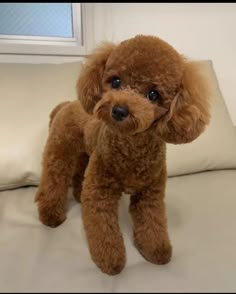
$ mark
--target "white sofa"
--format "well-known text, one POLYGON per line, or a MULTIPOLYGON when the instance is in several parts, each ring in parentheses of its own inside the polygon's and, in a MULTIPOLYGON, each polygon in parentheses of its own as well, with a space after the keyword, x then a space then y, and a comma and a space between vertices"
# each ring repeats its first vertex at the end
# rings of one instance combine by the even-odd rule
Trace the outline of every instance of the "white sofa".
POLYGON ((39 221, 34 198, 40 176, 42 151, 47 135, 50 110, 60 101, 76 99, 75 85, 81 65, 79 62, 56 65, 52 64, 0 64, 0 131, 1 135, 0 156, 0 292, 154 292, 235 292, 236 286, 236 130, 233 126, 223 99, 211 61, 201 61, 202 68, 215 89, 212 98, 212 117, 211 124, 201 137, 188 145, 168 145, 167 165, 169 176, 167 184, 166 197, 169 230, 173 248, 173 258, 168 265, 159 266, 146 262, 133 245, 132 225, 128 211, 129 195, 122 197, 120 208, 120 222, 126 246, 127 260, 125 269, 118 275, 110 277, 102 273, 91 260, 81 219, 80 206, 73 198, 70 189, 67 219, 61 226, 54 229, 42 225, 39 221))

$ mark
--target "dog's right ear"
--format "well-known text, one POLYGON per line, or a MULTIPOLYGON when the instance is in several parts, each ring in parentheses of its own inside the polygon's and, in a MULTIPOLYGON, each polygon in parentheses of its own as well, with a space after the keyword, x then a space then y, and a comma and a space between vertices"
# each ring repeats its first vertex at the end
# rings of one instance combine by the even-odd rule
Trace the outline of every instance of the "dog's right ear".
POLYGON ((207 77, 201 70, 200 63, 193 61, 185 61, 184 71, 181 84, 178 92, 171 104, 169 113, 159 124, 159 133, 163 140, 167 142, 167 143, 178 144, 188 143, 194 140, 203 132, 210 121, 211 113, 210 114, 211 104, 211 100, 210 102, 212 87, 207 77))
POLYGON ((77 84, 77 91, 78 99, 80 100, 83 107, 86 112, 92 113, 95 105, 101 99, 102 91, 102 78, 106 63, 109 56, 116 46, 112 43, 104 42, 100 47, 96 48, 88 58, 80 73, 80 75, 77 84))

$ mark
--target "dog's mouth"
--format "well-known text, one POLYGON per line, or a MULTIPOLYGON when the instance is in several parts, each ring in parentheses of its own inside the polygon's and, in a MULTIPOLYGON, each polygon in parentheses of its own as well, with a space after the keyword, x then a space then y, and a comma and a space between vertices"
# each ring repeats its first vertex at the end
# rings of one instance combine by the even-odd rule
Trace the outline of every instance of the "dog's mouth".
POLYGON ((101 120, 110 128, 115 131, 125 134, 135 134, 144 131, 150 127, 157 118, 166 113, 166 109, 155 106, 146 99, 134 92, 126 90, 121 90, 123 91, 115 92, 111 91, 106 93, 102 98, 96 105, 94 111, 95 116, 100 120, 101 120))
POLYGON ((108 101, 107 102, 99 104, 95 109, 95 114, 99 120, 101 120, 106 123, 106 125, 115 131, 118 131, 122 133, 134 133, 138 130, 139 126, 139 122, 138 121, 126 106, 118 105, 112 105, 112 103, 108 101))

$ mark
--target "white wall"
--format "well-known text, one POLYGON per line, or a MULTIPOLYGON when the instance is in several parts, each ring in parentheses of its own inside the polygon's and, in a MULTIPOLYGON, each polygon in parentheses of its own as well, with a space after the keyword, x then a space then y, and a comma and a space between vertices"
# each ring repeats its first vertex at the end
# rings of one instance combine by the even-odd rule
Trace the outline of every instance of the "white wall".
MULTIPOLYGON (((196 59, 212 59, 219 81, 221 89, 223 93, 234 124, 236 125, 236 96, 235 92, 236 88, 236 3, 131 3, 96 3, 94 13, 95 44, 99 43, 103 40, 108 40, 116 42, 129 38, 138 34, 150 34, 159 36, 175 47, 179 52, 184 54, 189 57, 196 59)), ((63 62, 79 60, 81 58, 75 57, 32 56, 6 56, 0 56, 0 61, 15 62, 63 62)))
MULTIPOLYGON (((110 9, 110 14, 107 18, 106 34, 101 33, 101 29, 97 29, 95 34, 97 43, 105 37, 116 42, 129 38, 138 34, 150 34, 157 35, 165 40, 175 47, 178 51, 194 59, 212 59, 219 81, 221 89, 225 97, 226 102, 234 124, 236 125, 236 27, 236 3, 145 3, 112 3, 110 9)), ((108 4, 96 4, 96 16, 97 20, 104 17, 102 13, 102 7, 107 7, 108 4)))

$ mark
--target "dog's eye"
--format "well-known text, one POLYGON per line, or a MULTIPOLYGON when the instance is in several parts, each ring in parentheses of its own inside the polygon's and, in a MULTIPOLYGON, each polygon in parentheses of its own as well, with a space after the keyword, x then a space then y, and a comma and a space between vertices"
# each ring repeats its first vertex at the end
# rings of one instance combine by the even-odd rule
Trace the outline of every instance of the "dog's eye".
POLYGON ((118 77, 113 77, 111 81, 112 88, 116 89, 119 88, 120 88, 121 84, 121 79, 118 77))
POLYGON ((147 96, 150 101, 154 102, 158 101, 161 97, 161 96, 158 91, 154 90, 153 90, 149 91, 149 92, 147 96))

